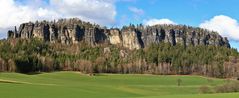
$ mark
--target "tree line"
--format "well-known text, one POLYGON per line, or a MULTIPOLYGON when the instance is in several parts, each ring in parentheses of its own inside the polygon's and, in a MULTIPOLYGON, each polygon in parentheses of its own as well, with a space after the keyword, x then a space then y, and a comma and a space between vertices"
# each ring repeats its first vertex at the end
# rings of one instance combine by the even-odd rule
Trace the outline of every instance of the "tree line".
POLYGON ((168 43, 152 44, 148 47, 136 50, 129 50, 122 47, 106 44, 100 45, 93 47, 86 44, 82 42, 82 43, 70 45, 65 45, 56 43, 52 44, 44 42, 38 39, 13 39, 9 40, 4 40, 0 41, 0 72, 13 72, 28 73, 41 72, 64 71, 80 71, 86 73, 125 73, 123 74, 132 73, 139 73, 144 74, 144 73, 165 75, 172 74, 195 74, 207 76, 224 78, 229 77, 238 77, 239 69, 239 61, 238 57, 239 55, 236 49, 224 47, 210 46, 187 46, 187 47, 180 45, 172 46, 168 43))

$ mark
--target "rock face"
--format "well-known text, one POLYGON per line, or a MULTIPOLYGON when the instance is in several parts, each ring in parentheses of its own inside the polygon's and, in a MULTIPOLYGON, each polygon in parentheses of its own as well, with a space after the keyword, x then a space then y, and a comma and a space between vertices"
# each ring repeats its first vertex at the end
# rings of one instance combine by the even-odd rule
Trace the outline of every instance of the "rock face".
POLYGON ((80 42, 84 42, 92 46, 94 46, 105 43, 110 43, 110 44, 122 46, 131 50, 143 48, 148 46, 153 43, 155 44, 159 44, 163 42, 165 43, 169 43, 172 45, 180 44, 186 46, 193 45, 191 46, 204 45, 209 45, 231 47, 227 39, 220 36, 218 33, 199 28, 194 28, 189 26, 177 25, 166 25, 144 26, 141 25, 137 26, 132 25, 128 26, 125 26, 121 29, 115 28, 107 29, 91 23, 82 21, 76 18, 70 19, 61 19, 57 21, 44 21, 32 23, 33 22, 25 23, 21 24, 18 29, 8 31, 8 39, 18 38, 27 39, 34 38, 38 38, 51 43, 74 44, 76 44, 80 42))
POLYGON ((123 28, 122 31, 122 37, 123 41, 122 42, 123 46, 128 48, 132 50, 133 49, 141 49, 139 48, 143 47, 143 43, 141 41, 140 34, 141 33, 136 30, 138 29, 132 28, 123 28))
POLYGON ((120 30, 118 29, 110 29, 108 34, 107 35, 111 44, 113 44, 118 45, 116 44, 120 45, 122 42, 122 35, 120 30))

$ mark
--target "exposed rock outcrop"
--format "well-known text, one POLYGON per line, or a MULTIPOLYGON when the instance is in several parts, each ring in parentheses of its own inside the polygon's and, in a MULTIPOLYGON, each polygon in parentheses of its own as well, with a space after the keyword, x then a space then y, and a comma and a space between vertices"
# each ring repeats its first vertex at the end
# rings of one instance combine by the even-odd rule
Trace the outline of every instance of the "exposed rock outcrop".
POLYGON ((140 37, 141 35, 140 33, 142 32, 138 32, 135 28, 123 28, 122 31, 122 37, 123 41, 122 42, 123 46, 132 50, 133 49, 139 49, 144 46, 143 45, 143 44, 140 37))
POLYGON ((113 44, 118 45, 116 44, 121 45, 122 43, 122 38, 121 31, 118 29, 110 29, 108 34, 107 35, 111 44, 113 44))
POLYGON ((109 29, 98 26, 100 25, 91 24, 87 22, 82 21, 76 18, 70 19, 61 19, 57 21, 50 21, 52 22, 44 21, 38 22, 38 21, 34 23, 30 22, 28 23, 24 23, 20 25, 18 31, 17 29, 8 31, 8 39, 17 38, 27 39, 34 38, 38 38, 44 41, 52 43, 72 44, 76 44, 79 42, 84 42, 92 46, 98 45, 104 43, 109 43, 115 45, 119 45, 132 50, 134 49, 138 49, 146 47, 153 43, 155 44, 159 44, 163 42, 168 43, 172 45, 180 44, 186 46, 193 45, 191 46, 203 45, 207 45, 222 46, 231 47, 227 39, 222 37, 218 33, 199 28, 194 28, 189 26, 179 25, 166 25, 144 26, 141 25, 137 26, 132 25, 128 26, 124 26, 122 29, 114 28, 109 29))

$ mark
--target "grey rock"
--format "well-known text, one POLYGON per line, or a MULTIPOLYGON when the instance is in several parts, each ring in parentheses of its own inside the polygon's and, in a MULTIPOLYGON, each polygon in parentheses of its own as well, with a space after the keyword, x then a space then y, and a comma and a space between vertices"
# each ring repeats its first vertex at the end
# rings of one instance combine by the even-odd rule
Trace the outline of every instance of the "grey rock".
POLYGON ((76 44, 80 42, 84 42, 90 45, 90 46, 94 46, 106 43, 122 46, 131 50, 136 49, 147 47, 152 44, 159 44, 163 42, 168 43, 172 45, 180 44, 186 46, 208 45, 219 46, 224 46, 230 48, 229 41, 225 38, 219 35, 218 33, 209 31, 204 29, 198 28, 182 25, 165 25, 145 26, 141 25, 133 26, 135 25, 125 26, 121 29, 115 28, 108 29, 104 27, 100 27, 100 26, 96 24, 92 24, 88 22, 81 21, 80 19, 74 18, 69 19, 60 19, 57 21, 44 21, 32 23, 33 22, 25 23, 21 24, 17 30, 11 30, 7 31, 9 39, 18 38, 27 39, 34 38, 38 38, 44 41, 52 43, 72 44, 76 44))

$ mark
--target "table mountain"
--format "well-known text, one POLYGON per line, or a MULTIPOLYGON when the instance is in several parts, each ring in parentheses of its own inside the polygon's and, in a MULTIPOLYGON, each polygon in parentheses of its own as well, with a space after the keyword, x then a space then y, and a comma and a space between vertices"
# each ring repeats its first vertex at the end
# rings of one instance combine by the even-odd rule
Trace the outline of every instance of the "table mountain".
POLYGON ((121 28, 110 28, 102 27, 96 24, 89 23, 76 18, 69 19, 60 19, 56 21, 37 21, 34 23, 30 22, 21 24, 18 29, 15 26, 15 30, 8 30, 8 39, 19 38, 23 39, 38 38, 51 43, 74 44, 76 44, 80 42, 84 42, 92 46, 98 45, 106 43, 117 45, 130 49, 130 50, 143 48, 148 46, 153 43, 159 44, 163 42, 165 43, 169 43, 172 45, 180 44, 186 46, 193 45, 191 46, 202 45, 208 45, 221 46, 230 47, 229 41, 224 37, 220 36, 218 33, 199 28, 189 26, 181 25, 160 25, 150 26, 136 25, 138 26, 133 25, 125 26, 121 28))

